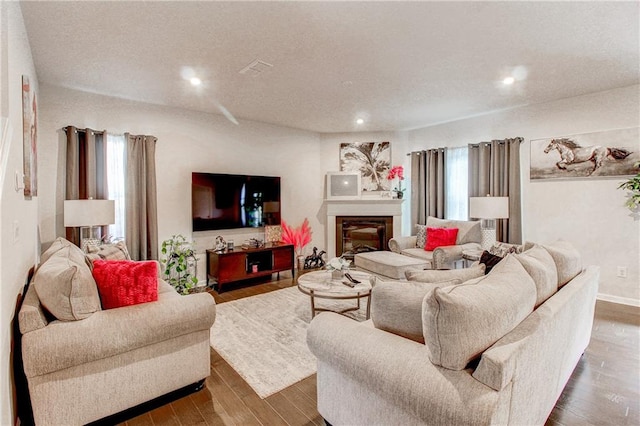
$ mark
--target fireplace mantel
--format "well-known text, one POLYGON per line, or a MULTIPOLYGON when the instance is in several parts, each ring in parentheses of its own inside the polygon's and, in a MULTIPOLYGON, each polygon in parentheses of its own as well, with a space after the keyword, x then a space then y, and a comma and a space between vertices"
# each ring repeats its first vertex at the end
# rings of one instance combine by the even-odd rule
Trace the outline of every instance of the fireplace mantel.
POLYGON ((327 215, 326 230, 327 259, 335 258, 336 236, 336 216, 393 216, 393 229, 394 237, 401 234, 402 224, 402 204, 404 200, 400 199, 382 198, 360 198, 354 199, 324 200, 327 215))

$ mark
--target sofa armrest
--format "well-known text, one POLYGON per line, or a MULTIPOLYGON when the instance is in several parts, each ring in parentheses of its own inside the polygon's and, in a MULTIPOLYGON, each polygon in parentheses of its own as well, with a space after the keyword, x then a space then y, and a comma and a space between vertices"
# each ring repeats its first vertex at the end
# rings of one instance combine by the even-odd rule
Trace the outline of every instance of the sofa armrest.
POLYGON ((426 422, 437 412, 439 424, 489 424, 498 399, 498 393, 472 377, 469 370, 455 371, 437 367, 429 361, 428 348, 424 345, 375 328, 368 327, 335 313, 322 313, 313 319, 308 329, 307 342, 312 353, 318 358, 318 362, 329 365, 358 384, 426 422))
POLYGON ((480 250, 481 248, 480 244, 476 243, 466 243, 466 244, 436 247, 433 252, 433 261, 434 265, 433 269, 441 269, 450 268, 452 263, 462 259, 462 252, 468 250, 480 250))
POLYGON ((215 301, 207 292, 179 297, 161 297, 158 301, 96 312, 86 319, 68 322, 54 321, 44 327, 23 335, 22 342, 24 369, 28 378, 113 356, 145 346, 202 330, 209 330, 215 321, 215 301))
POLYGON ((391 238, 389 241, 389 248, 392 252, 399 253, 403 250, 409 248, 415 248, 416 244, 417 236, 405 236, 403 237, 391 238))

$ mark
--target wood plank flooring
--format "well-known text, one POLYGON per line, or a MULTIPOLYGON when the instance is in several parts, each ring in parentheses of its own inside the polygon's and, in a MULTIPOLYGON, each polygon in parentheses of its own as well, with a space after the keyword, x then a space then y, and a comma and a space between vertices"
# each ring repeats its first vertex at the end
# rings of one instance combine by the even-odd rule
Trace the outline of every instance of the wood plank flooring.
MULTIPOLYGON (((547 422, 546 426, 592 425, 640 425, 640 309, 598 300, 591 343, 577 367, 547 422)), ((206 380, 204 389, 142 414, 124 423, 128 426, 147 425, 285 425, 297 426, 325 424, 316 409, 316 375, 311 376, 263 400, 249 386, 217 352, 211 349, 211 376, 206 380)), ((290 274, 283 273, 280 280, 230 288, 221 294, 214 291, 210 292, 218 304, 295 285, 290 274)))

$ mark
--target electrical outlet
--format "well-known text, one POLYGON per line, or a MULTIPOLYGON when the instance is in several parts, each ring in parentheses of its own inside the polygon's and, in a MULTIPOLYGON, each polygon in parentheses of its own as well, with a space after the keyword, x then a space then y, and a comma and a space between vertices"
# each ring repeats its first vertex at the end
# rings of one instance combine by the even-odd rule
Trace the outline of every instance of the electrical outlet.
POLYGON ((627 278, 627 267, 623 266, 618 266, 617 269, 617 277, 623 278, 627 278))

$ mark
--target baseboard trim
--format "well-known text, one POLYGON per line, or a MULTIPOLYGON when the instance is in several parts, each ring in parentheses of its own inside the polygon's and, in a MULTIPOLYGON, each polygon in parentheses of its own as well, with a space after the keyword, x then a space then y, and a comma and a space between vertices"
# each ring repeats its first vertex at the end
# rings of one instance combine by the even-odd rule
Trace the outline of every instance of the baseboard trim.
POLYGON ((627 305, 636 307, 640 307, 640 300, 635 299, 610 295, 606 294, 598 293, 597 295, 597 299, 600 300, 615 303, 627 305))

